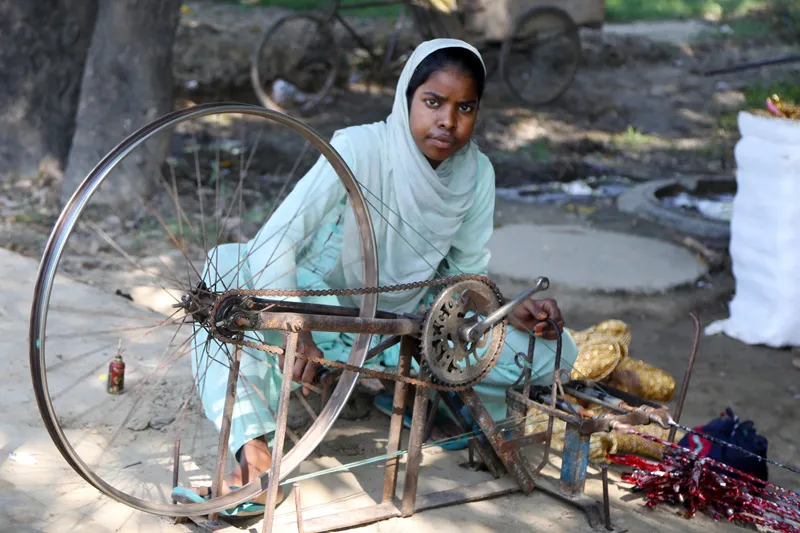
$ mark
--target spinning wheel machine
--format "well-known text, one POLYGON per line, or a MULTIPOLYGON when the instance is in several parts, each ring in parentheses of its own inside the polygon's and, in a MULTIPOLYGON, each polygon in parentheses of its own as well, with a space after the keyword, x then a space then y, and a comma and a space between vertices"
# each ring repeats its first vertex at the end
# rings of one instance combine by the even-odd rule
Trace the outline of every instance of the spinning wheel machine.
MULTIPOLYGON (((519 304, 550 285, 545 277, 508 303, 490 278, 467 273, 397 286, 380 286, 372 218, 377 196, 361 187, 340 155, 324 139, 306 125, 283 114, 244 104, 206 104, 174 112, 132 134, 94 168, 60 215, 42 259, 31 315, 31 365, 36 398, 46 426, 63 457, 86 481, 110 497, 144 512, 194 521, 204 531, 218 531, 227 527, 219 513, 266 493, 263 532, 273 531, 279 486, 319 446, 347 403, 360 376, 395 382, 386 454, 374 460, 386 464, 381 502, 369 507, 303 520, 299 507, 295 528, 307 533, 343 529, 395 517, 406 517, 423 510, 498 496, 512 492, 542 490, 581 508, 591 523, 611 529, 607 486, 601 502, 584 495, 592 434, 651 424, 676 428, 698 347, 695 341, 674 418, 666 407, 587 380, 572 380, 562 366, 559 336, 553 371, 541 382, 532 378, 536 337, 530 334, 527 349, 516 353, 521 376, 506 392, 507 419, 493 420, 474 388, 494 368, 505 342, 508 317, 519 304), (90 205, 100 189, 124 170, 128 155, 164 134, 184 141, 185 167, 176 155, 162 168, 162 205, 142 195, 143 214, 131 228, 141 232, 141 218, 152 218, 153 225, 189 264, 185 280, 174 274, 164 278, 176 282, 170 316, 147 320, 173 329, 168 361, 154 366, 154 373, 197 352, 199 333, 224 357, 228 374, 219 432, 207 460, 215 462, 210 495, 201 503, 177 504, 162 495, 179 483, 181 457, 195 453, 179 430, 203 401, 195 381, 176 407, 180 422, 171 441, 151 448, 153 455, 172 465, 172 478, 147 472, 134 484, 126 482, 127 465, 108 475, 109 462, 94 464, 62 414, 79 412, 56 405, 64 397, 49 390, 48 376, 64 370, 61 353, 54 363, 54 329, 75 318, 79 301, 60 308, 56 278, 68 265, 68 242, 84 231, 101 239, 108 254, 117 253, 138 269, 152 275, 125 246, 126 241, 99 226, 90 205), (254 249, 242 234, 223 231, 234 205, 243 213, 244 192, 254 177, 249 169, 260 137, 253 133, 253 123, 294 132, 316 149, 337 174, 356 224, 361 254, 361 287, 281 289, 228 278, 212 252, 226 246, 254 249), (324 397, 323 407, 304 434, 284 453, 292 381, 284 378, 279 385, 271 468, 257 479, 220 496, 236 399, 246 381, 241 370, 255 354, 274 365, 282 355, 282 375, 290 375, 297 358, 314 359, 297 350, 298 336, 305 331, 351 334, 352 344, 347 361, 313 359, 325 368, 316 385, 324 397), (433 415, 442 403, 470 440, 470 458, 481 461, 493 478, 473 486, 417 495, 423 444, 431 433, 433 415), (198 146, 201 135, 232 131, 231 122, 211 118, 234 116, 250 129, 243 130, 238 177, 231 178, 232 199, 222 202, 223 143, 214 144, 206 158, 198 146), (378 295, 415 289, 437 291, 424 313, 395 314, 378 309, 378 295), (560 479, 547 477, 542 472, 550 456, 553 427, 558 419, 566 424, 560 479), (364 362, 399 344, 399 363, 394 373, 367 368, 364 362), (413 413, 407 450, 401 450, 404 413, 413 386, 413 413), (523 452, 527 446, 543 447, 542 462, 533 466, 523 452), (181 168, 196 170, 198 191, 185 192, 193 180, 180 181, 181 168), (216 218, 214 247, 202 216, 213 212, 216 218), (217 170, 216 185, 206 185, 201 176, 207 165, 217 170), (397 497, 401 455, 406 455, 403 492, 397 497), (546 416, 546 429, 532 432, 532 418, 546 416), (171 223, 161 209, 172 209, 178 219, 171 223), (187 341, 181 341, 181 327, 193 332, 187 341), (199 197, 199 215, 188 206, 199 197), (159 490, 139 488, 146 482, 159 490), (355 305, 336 305, 345 298, 355 305), (199 261, 207 266, 201 269, 190 264, 199 261)), ((157 382, 176 389, 187 381, 188 366, 172 380, 131 377, 120 400, 141 408, 157 396, 147 387, 157 382)), ((130 318, 133 307, 114 313, 89 309, 93 321, 112 320, 115 327, 103 330, 115 342, 123 329, 116 322, 130 318)), ((130 414, 113 433, 102 428, 92 434, 109 450, 120 441, 130 414)), ((281 204, 267 216, 294 220, 281 204)))

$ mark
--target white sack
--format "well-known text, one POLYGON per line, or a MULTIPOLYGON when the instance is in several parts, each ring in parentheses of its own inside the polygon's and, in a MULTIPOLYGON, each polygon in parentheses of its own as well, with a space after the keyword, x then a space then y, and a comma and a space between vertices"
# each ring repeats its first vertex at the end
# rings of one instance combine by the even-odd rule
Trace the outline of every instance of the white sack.
POLYGON ((730 250, 736 285, 735 295, 729 306, 730 318, 713 323, 706 328, 706 334, 722 333, 748 344, 762 344, 773 347, 800 346, 800 121, 762 116, 741 112, 738 121, 741 138, 735 148, 737 191, 733 203, 730 250))

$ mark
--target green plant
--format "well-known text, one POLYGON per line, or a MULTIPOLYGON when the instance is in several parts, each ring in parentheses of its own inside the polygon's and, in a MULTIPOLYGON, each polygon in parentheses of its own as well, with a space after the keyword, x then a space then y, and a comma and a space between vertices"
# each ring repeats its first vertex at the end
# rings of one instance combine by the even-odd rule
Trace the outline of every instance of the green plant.
POLYGON ((688 18, 708 16, 716 18, 739 16, 744 14, 753 9, 759 8, 768 4, 768 0, 606 0, 606 18, 612 22, 625 22, 639 20, 671 19, 688 18))
MULTIPOLYGON (((266 7, 279 7, 301 11, 310 10, 323 10, 328 8, 331 4, 331 0, 215 0, 220 3, 237 4, 247 7, 253 7, 257 6, 266 7)), ((388 17, 397 16, 401 10, 401 5, 397 5, 377 6, 343 11, 344 14, 348 14, 365 17, 388 17)), ((358 3, 365 1, 363 0, 342 0, 342 5, 358 3)))
POLYGON ((750 86, 745 89, 745 93, 746 106, 750 108, 765 109, 765 99, 772 95, 777 94, 782 101, 792 104, 800 104, 800 84, 796 81, 783 80, 769 84, 756 83, 750 86))
POLYGON ((617 143, 628 148, 639 148, 644 146, 653 145, 658 143, 658 138, 641 132, 635 129, 633 126, 629 125, 624 133, 618 139, 617 143))

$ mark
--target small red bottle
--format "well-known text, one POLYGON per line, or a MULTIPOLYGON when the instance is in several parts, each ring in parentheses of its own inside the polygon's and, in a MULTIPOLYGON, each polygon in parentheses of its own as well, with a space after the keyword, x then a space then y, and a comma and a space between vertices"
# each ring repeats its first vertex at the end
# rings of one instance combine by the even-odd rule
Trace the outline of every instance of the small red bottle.
POLYGON ((114 395, 121 394, 124 389, 124 383, 125 365, 120 354, 118 354, 110 363, 109 365, 107 381, 107 392, 114 395))

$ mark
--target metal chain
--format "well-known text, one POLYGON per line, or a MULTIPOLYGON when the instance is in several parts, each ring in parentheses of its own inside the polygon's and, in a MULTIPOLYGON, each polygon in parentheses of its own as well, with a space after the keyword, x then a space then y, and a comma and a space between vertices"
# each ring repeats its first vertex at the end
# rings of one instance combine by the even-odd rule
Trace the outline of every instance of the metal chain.
POLYGON ((233 294, 239 294, 251 296, 296 297, 346 296, 351 296, 392 292, 399 292, 419 288, 444 286, 466 280, 476 280, 486 283, 499 294, 495 283, 485 276, 476 274, 462 274, 454 276, 446 277, 431 280, 414 282, 387 286, 369 287, 354 289, 321 289, 315 290, 293 289, 270 289, 256 290, 236 289, 225 292, 224 295, 233 294))
MULTIPOLYGON (((210 325, 212 333, 218 340, 230 344, 247 347, 277 355, 283 354, 283 349, 273 345, 223 336, 217 332, 213 318, 218 305, 226 296, 241 295, 261 297, 309 297, 332 296, 351 296, 401 291, 419 288, 444 286, 467 280, 476 280, 488 284, 502 301, 502 296, 495 283, 485 276, 474 274, 462 274, 454 276, 382 287, 368 287, 356 289, 327 289, 313 290, 291 289, 269 289, 257 290, 235 289, 224 292, 215 304, 211 316, 210 325)), ((387 372, 379 371, 345 363, 306 355, 298 352, 295 357, 317 363, 323 366, 356 372, 372 378, 387 380, 448 392, 465 390, 473 386, 474 382, 470 382, 458 385, 447 385, 387 372)), ((480 381, 482 374, 475 382, 480 381)))

